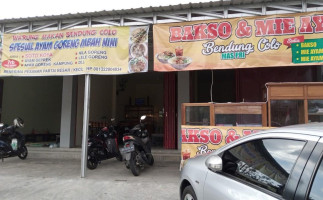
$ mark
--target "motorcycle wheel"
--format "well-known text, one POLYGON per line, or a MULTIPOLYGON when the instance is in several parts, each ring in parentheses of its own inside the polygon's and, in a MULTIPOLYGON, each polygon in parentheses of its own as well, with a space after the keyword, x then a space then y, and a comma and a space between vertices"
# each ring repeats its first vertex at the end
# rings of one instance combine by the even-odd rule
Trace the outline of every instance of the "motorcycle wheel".
POLYGON ((148 157, 149 163, 148 163, 151 167, 154 163, 154 159, 152 155, 148 155, 150 156, 148 157))
POLYGON ((120 152, 118 154, 117 152, 116 159, 121 162, 122 160, 123 162, 123 158, 120 152))
POLYGON ((130 164, 129 162, 130 168, 134 176, 139 176, 140 172, 140 168, 137 164, 137 155, 138 155, 136 151, 135 151, 131 153, 130 164))
POLYGON ((87 168, 91 170, 93 170, 97 168, 98 164, 98 162, 95 156, 95 152, 93 150, 89 149, 87 163, 87 168))
POLYGON ((26 159, 27 155, 28 155, 28 151, 26 146, 22 146, 19 150, 18 157, 23 160, 26 159))

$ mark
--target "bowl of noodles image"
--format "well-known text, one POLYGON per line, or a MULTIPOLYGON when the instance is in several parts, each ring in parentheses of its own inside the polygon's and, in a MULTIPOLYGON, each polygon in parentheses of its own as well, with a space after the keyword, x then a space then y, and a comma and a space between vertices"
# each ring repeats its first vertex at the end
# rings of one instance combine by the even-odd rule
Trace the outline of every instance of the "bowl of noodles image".
POLYGON ((144 43, 133 43, 130 48, 130 55, 133 57, 139 57, 146 56, 148 52, 148 49, 146 44, 144 43))
POLYGON ((169 62, 167 61, 171 58, 175 57, 175 54, 172 52, 168 51, 164 51, 164 52, 157 54, 157 56, 156 56, 159 62, 163 63, 165 64, 169 62))
POLYGON ((148 36, 146 28, 143 28, 142 27, 134 29, 131 33, 130 40, 134 43, 142 43, 146 41, 147 41, 148 37, 148 36))
POLYGON ((174 68, 178 70, 181 70, 185 68, 192 63, 192 59, 190 57, 182 56, 177 56, 173 57, 169 59, 168 60, 168 64, 169 64, 174 68))
POLYGON ((148 70, 148 62, 146 58, 142 57, 134 57, 136 58, 132 58, 129 62, 128 66, 128 70, 130 73, 141 72, 147 72, 148 70))

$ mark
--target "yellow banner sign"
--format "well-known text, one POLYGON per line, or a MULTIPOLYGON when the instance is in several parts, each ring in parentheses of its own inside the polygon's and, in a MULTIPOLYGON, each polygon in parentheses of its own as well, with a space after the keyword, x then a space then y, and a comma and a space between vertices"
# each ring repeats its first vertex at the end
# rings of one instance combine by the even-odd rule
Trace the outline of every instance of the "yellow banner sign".
POLYGON ((181 151, 182 149, 181 156, 181 160, 183 161, 190 158, 203 154, 210 153, 221 147, 226 144, 227 144, 244 136, 261 131, 272 127, 241 127, 209 126, 192 126, 182 125, 181 132, 181 144, 182 142, 181 151))
POLYGON ((0 33, 0 67, 1 67, 2 53, 2 47, 3 35, 4 34, 0 33))
POLYGON ((154 25, 153 31, 154 41, 154 71, 161 71, 195 70, 212 69, 250 68, 255 67, 270 67, 304 65, 323 65, 323 23, 323 12, 315 12, 313 13, 299 13, 280 15, 237 18, 165 24, 154 25))
POLYGON ((123 27, 114 27, 96 27, 80 29, 72 29, 59 31, 9 34, 3 34, 2 63, 0 69, 0 76, 31 76, 54 75, 98 74, 123 74, 148 71, 148 32, 149 26, 123 27))

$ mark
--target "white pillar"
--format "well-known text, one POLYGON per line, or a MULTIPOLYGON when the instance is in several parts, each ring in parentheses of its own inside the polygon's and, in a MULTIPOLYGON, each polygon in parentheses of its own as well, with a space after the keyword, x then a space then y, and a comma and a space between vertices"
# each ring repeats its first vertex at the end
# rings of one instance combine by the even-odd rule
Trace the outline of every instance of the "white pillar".
POLYGON ((87 151, 88 133, 89 116, 90 102, 90 86, 91 78, 89 74, 86 74, 85 77, 84 99, 84 104, 83 123, 83 128, 82 143, 82 147, 81 166, 81 178, 84 178, 86 174, 87 156, 87 151))
POLYGON ((67 148, 73 147, 74 145, 75 132, 76 114, 76 98, 77 90, 76 92, 77 86, 77 77, 71 76, 64 76, 63 79, 62 100, 62 104, 60 132, 60 147, 67 148))
POLYGON ((189 76, 189 72, 187 71, 183 72, 178 72, 177 82, 178 82, 177 86, 178 84, 177 92, 178 90, 177 103, 178 107, 177 105, 178 121, 178 149, 181 149, 181 108, 182 103, 189 103, 190 99, 190 92, 189 94, 190 86, 189 88, 190 83, 189 76))

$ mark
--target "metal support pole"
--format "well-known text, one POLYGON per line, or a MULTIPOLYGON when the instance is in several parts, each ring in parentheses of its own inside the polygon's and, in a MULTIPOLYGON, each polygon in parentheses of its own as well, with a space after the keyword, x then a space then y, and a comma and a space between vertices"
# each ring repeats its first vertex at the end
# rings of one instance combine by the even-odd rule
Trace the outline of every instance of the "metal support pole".
POLYGON ((85 77, 85 81, 84 100, 84 104, 83 123, 83 127, 82 144, 82 148, 81 167, 81 178, 84 178, 86 174, 87 156, 87 149, 88 131, 89 117, 90 99, 90 86, 91 78, 89 74, 86 74, 85 77))
MULTIPOLYGON (((82 146, 81 165, 81 178, 83 178, 86 176, 87 156, 87 146, 88 148, 87 141, 88 141, 89 119, 90 99, 90 85, 91 79, 90 74, 86 74, 85 77, 84 97, 84 101, 83 118, 83 123, 82 146)), ((92 20, 90 17, 88 20, 88 27, 91 27, 92 25, 92 20)))

